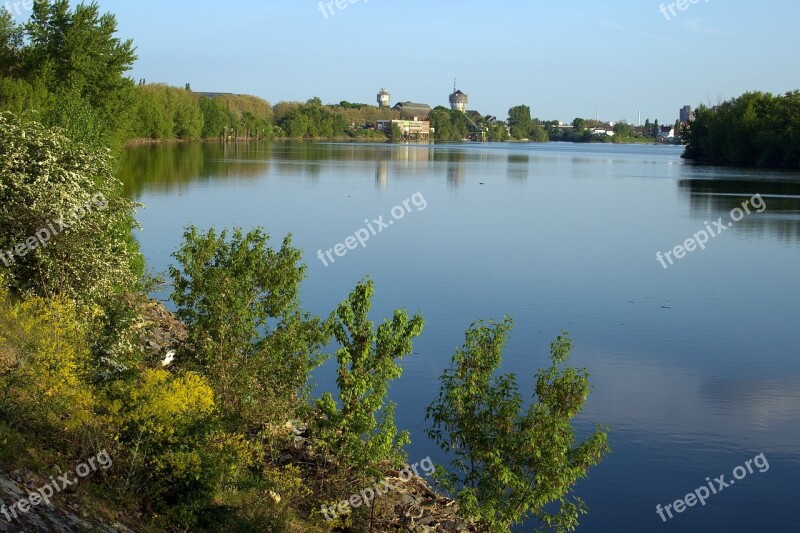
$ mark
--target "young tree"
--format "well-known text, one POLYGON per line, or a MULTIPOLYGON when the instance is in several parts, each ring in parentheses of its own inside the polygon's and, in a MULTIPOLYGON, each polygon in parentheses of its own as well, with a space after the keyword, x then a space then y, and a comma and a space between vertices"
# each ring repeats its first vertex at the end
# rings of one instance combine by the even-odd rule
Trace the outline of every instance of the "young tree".
POLYGON ((582 410, 589 391, 586 371, 567 367, 566 362, 572 343, 566 336, 559 336, 551 345, 551 367, 536 374, 536 393, 539 401, 525 409, 514 375, 494 375, 501 363, 501 353, 513 323, 507 317, 502 323, 475 323, 466 331, 466 343, 453 357, 451 367, 444 372, 439 397, 428 407, 427 418, 433 423, 427 433, 447 455, 453 455, 449 471, 439 466, 436 477, 448 491, 455 492, 462 514, 478 521, 486 531, 503 532, 533 514, 543 525, 562 531, 575 530, 579 515, 586 512, 586 505, 571 493, 574 484, 609 451, 606 433, 600 429, 586 441, 576 444, 572 419, 582 410), (556 501, 560 508, 556 513, 546 512, 545 507, 556 501))
POLYGON ((245 235, 237 227, 230 236, 226 230, 218 233, 213 229, 204 234, 190 226, 184 233, 184 244, 174 255, 182 268, 170 267, 170 275, 174 283, 172 298, 178 308, 178 316, 189 328, 189 337, 177 361, 206 376, 214 389, 216 400, 225 418, 256 430, 267 424, 285 424, 305 404, 303 396, 311 370, 323 362, 321 351, 327 340, 322 322, 300 311, 299 288, 307 268, 298 265, 302 252, 292 247, 290 235, 286 237, 278 252, 268 247, 269 236, 257 228, 245 235))
POLYGON ((388 462, 397 466, 404 457, 402 447, 409 442, 408 432, 398 432, 394 422, 394 404, 387 399, 390 381, 399 378, 403 370, 396 361, 412 353, 412 340, 421 334, 424 322, 421 316, 415 315, 409 319, 406 310, 395 310, 392 321, 386 321, 376 329, 368 317, 375 286, 370 279, 359 283, 346 301, 341 303, 331 318, 333 335, 341 346, 335 354, 339 365, 337 381, 341 408, 330 393, 326 393, 317 401, 319 437, 327 454, 331 455, 335 470, 349 482, 359 482, 368 478, 376 479, 382 475, 380 467, 388 462))

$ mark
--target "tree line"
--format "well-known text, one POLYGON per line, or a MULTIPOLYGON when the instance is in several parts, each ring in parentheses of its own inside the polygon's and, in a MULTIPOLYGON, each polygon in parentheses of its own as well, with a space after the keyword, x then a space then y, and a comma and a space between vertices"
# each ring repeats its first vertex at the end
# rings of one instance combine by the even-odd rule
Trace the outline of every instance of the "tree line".
POLYGON ((749 92, 714 107, 702 106, 695 111, 695 117, 688 129, 683 132, 684 141, 688 143, 683 158, 707 163, 748 166, 795 169, 800 167, 800 91, 794 91, 776 96, 769 93, 749 92))

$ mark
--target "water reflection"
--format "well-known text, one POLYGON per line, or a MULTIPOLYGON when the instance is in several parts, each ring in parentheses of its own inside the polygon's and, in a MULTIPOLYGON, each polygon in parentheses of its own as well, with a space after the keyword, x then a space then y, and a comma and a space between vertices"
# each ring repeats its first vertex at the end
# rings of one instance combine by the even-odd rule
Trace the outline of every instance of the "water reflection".
POLYGON ((785 175, 776 175, 774 180, 754 179, 700 179, 696 178, 679 180, 678 187, 688 198, 692 214, 698 218, 713 220, 720 216, 727 217, 732 209, 741 207, 742 203, 756 194, 761 195, 767 207, 765 211, 755 216, 746 216, 736 224, 737 231, 757 235, 770 231, 785 240, 800 240, 800 182, 785 175))
POLYGON ((507 176, 510 181, 523 181, 527 180, 529 174, 530 158, 528 154, 509 154, 508 159, 508 163, 507 176))
POLYGON ((466 185, 468 175, 490 177, 504 164, 509 182, 524 183, 532 173, 536 176, 567 172, 570 176, 590 178, 632 176, 646 177, 652 175, 678 177, 678 186, 688 199, 693 216, 703 220, 713 220, 728 213, 755 193, 760 193, 769 207, 765 213, 744 218, 737 226, 737 231, 758 235, 770 231, 787 240, 800 241, 800 179, 785 173, 735 170, 684 164, 678 161, 676 151, 652 151, 652 147, 583 147, 579 156, 571 145, 487 144, 476 145, 442 144, 436 145, 422 144, 278 142, 274 143, 185 143, 136 146, 128 149, 120 175, 128 195, 139 199, 148 189, 162 193, 185 189, 190 182, 226 179, 262 179, 273 173, 287 177, 304 177, 316 183, 325 172, 354 174, 374 172, 375 188, 385 190, 393 180, 424 176, 442 176, 451 189, 466 185), (648 157, 641 157, 641 150, 648 150, 648 157))
POLYGON ((641 355, 604 354, 593 359, 591 366, 593 390, 591 400, 587 405, 586 418, 594 420, 602 418, 615 429, 646 433, 652 438, 685 441, 688 445, 714 447, 724 445, 742 449, 761 449, 766 446, 771 450, 779 452, 800 463, 800 451, 797 446, 797 436, 800 432, 800 377, 739 379, 729 376, 704 376, 698 369, 663 363, 641 355))
POLYGON ((190 182, 235 178, 255 179, 270 172, 270 145, 266 143, 253 144, 187 143, 145 145, 132 147, 127 150, 120 172, 120 178, 124 185, 125 194, 138 199, 146 191, 170 192, 174 190, 184 190, 190 182))

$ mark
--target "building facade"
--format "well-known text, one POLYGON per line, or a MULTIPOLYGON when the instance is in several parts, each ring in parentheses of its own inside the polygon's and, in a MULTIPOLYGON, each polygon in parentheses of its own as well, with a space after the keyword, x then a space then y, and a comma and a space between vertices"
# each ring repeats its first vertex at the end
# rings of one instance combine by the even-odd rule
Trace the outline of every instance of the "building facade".
POLYGON ((426 142, 430 141, 431 128, 429 121, 421 120, 380 120, 376 122, 376 129, 390 136, 394 125, 397 125, 402 133, 405 140, 414 141, 426 142))
POLYGON ((456 110, 461 112, 466 113, 467 109, 468 101, 468 96, 459 90, 455 90, 450 96, 449 99, 450 105, 452 110, 456 110))
POLYGON ((386 88, 382 88, 380 92, 378 93, 377 98, 378 103, 380 108, 390 108, 390 94, 386 88))

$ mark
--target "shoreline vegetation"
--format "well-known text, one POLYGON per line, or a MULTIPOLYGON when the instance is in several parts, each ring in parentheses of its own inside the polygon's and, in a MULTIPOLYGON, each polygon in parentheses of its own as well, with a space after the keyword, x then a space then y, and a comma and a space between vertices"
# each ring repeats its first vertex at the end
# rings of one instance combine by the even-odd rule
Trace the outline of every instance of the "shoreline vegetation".
MULTIPOLYGON (((126 144, 140 144, 183 141, 210 141, 239 142, 253 140, 293 140, 355 142, 406 142, 400 133, 378 131, 377 120, 410 120, 398 110, 344 101, 337 104, 325 104, 317 97, 304 102, 280 102, 274 105, 258 97, 247 95, 193 93, 188 83, 184 89, 160 84, 147 84, 141 79, 135 90, 135 105, 131 112, 135 121, 126 134, 126 144)), ((483 130, 484 141, 607 143, 658 144, 658 121, 637 127, 624 123, 609 126, 599 121, 576 118, 569 127, 557 121, 543 121, 531 118, 529 106, 517 106, 510 109, 508 122, 489 121, 486 117, 478 117, 472 122, 483 130)), ((431 110, 428 120, 433 132, 431 142, 461 142, 472 134, 470 120, 464 113, 439 106, 431 110)))
POLYGON ((758 92, 749 92, 713 107, 703 106, 697 109, 690 128, 683 132, 683 137, 688 146, 683 157, 688 160, 706 164, 794 170, 800 168, 800 91, 792 91, 782 95, 758 92))
MULTIPOLYGON (((317 98, 301 103, 281 102, 273 106, 259 98, 240 95, 198 95, 190 89, 136 83, 126 76, 136 59, 133 41, 118 39, 116 18, 91 4, 56 0, 35 2, 24 26, 0 8, 0 252, 6 253, 0 264, 0 481, 6 480, 0 523, 28 530, 68 515, 67 507, 106 524, 105 530, 180 531, 505 531, 526 521, 572 530, 588 509, 573 489, 610 451, 605 427, 580 437, 573 422, 589 400, 589 375, 569 365, 570 339, 565 333, 553 341, 545 368, 525 383, 503 372, 502 353, 511 331, 511 319, 472 323, 430 398, 426 434, 443 458, 429 479, 414 478, 407 487, 358 506, 354 491, 392 481, 405 466, 421 462, 407 454, 411 433, 396 426, 389 386, 403 375, 402 360, 411 355, 424 327, 424 317, 399 308, 376 324, 370 318, 375 285, 368 277, 342 290, 340 304, 323 317, 305 311, 299 297, 308 270, 290 234, 274 242, 262 228, 186 228, 167 273, 150 273, 134 235, 138 204, 129 198, 118 178, 124 145, 132 139, 321 138, 386 139, 386 135, 363 126, 380 119, 400 118, 399 111, 345 102, 327 107, 317 98), (16 490, 19 482, 41 487, 43 479, 69 471, 103 449, 114 464, 81 481, 70 493, 53 495, 51 508, 16 490), (336 385, 320 394, 312 389, 312 373, 325 363, 337 375, 336 385), (150 297, 169 280, 174 315, 150 297), (65 231, 43 231, 66 217, 65 231), (339 511, 330 521, 321 511, 336 505, 339 511), (103 198, 102 209, 86 209, 94 198, 103 198)), ((465 114, 438 107, 431 112, 443 140, 462 140, 465 114)))

